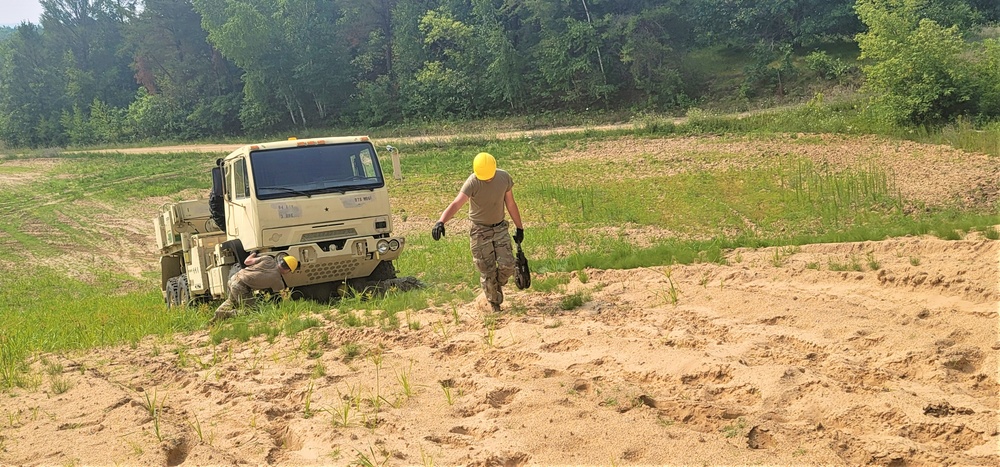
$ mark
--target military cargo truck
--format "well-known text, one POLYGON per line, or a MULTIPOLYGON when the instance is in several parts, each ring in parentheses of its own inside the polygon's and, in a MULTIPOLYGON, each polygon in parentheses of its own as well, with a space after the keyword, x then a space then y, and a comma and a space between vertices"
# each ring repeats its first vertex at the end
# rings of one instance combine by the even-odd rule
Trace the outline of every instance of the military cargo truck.
POLYGON ((306 297, 323 300, 334 297, 347 286, 389 280, 397 277, 393 262, 404 248, 405 238, 394 235, 389 197, 381 165, 373 144, 367 136, 354 136, 288 140, 242 146, 218 161, 212 171, 212 188, 207 200, 190 200, 164 205, 153 222, 160 254, 161 288, 167 306, 183 305, 192 301, 224 298, 228 292, 228 278, 241 267, 249 251, 280 257, 287 254, 299 259, 299 268, 284 278, 286 286, 306 297))

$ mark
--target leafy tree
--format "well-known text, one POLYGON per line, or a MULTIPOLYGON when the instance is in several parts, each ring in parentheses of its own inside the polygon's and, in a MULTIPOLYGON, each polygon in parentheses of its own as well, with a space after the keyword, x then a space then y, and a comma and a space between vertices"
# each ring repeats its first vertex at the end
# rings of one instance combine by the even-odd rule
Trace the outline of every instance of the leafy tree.
POLYGON ((599 15, 596 7, 606 5, 600 0, 562 0, 555 2, 543 0, 528 0, 523 3, 531 15, 526 18, 537 31, 538 38, 529 51, 540 78, 536 94, 551 103, 581 107, 607 100, 616 89, 616 84, 608 80, 607 66, 606 33, 613 20, 612 15, 599 15))
POLYGON ((637 96, 642 96, 646 106, 662 109, 678 105, 687 99, 683 87, 682 71, 679 66, 683 49, 690 40, 690 27, 682 17, 677 5, 646 5, 642 8, 623 15, 620 21, 615 21, 618 27, 614 32, 621 42, 619 55, 623 70, 623 85, 630 84, 629 89, 634 89, 637 96))
POLYGON ((342 46, 336 25, 341 14, 333 2, 321 0, 193 0, 194 7, 203 17, 203 26, 208 32, 208 39, 220 52, 243 70, 244 98, 240 114, 244 127, 251 129, 282 128, 291 125, 307 126, 310 121, 322 122, 331 117, 344 103, 350 91, 342 85, 349 75, 348 58, 342 46))
POLYGON ((504 8, 503 1, 499 4, 492 0, 473 0, 474 21, 480 31, 478 44, 481 46, 485 67, 479 66, 483 69, 482 85, 485 89, 486 97, 491 101, 508 105, 512 111, 525 110, 529 84, 526 80, 526 70, 528 65, 522 54, 518 49, 518 44, 523 42, 516 27, 519 22, 518 13, 504 14, 508 9, 504 8))
POLYGON ((129 68, 130 58, 119 52, 123 44, 124 27, 127 20, 134 15, 135 0, 40 0, 43 9, 41 23, 47 42, 56 49, 64 52, 59 64, 70 78, 65 90, 68 100, 66 110, 75 106, 82 109, 88 109, 95 98, 115 107, 126 107, 131 100, 136 87, 133 76, 129 68))
POLYGON ((459 20, 446 7, 427 12, 421 19, 419 26, 428 59, 420 70, 416 72, 407 93, 407 104, 404 108, 404 115, 416 116, 423 115, 435 118, 446 118, 450 115, 468 116, 475 115, 472 110, 478 97, 476 93, 476 75, 471 71, 479 61, 474 41, 473 27, 459 20))
POLYGON ((772 47, 788 44, 799 46, 809 46, 821 41, 839 38, 845 40, 860 32, 862 27, 853 11, 855 0, 696 0, 689 11, 693 21, 698 27, 700 39, 703 43, 716 44, 752 45, 762 43, 772 47))
POLYGON ((47 45, 40 26, 29 23, 22 23, 8 40, 5 47, 0 47, 3 54, 0 63, 0 115, 4 116, 0 122, 0 138, 14 146, 38 146, 48 144, 60 144, 64 142, 59 120, 65 104, 64 91, 66 87, 66 75, 53 65, 59 61, 60 56, 57 51, 47 45))
POLYGON ((4 26, 0 26, 0 42, 4 41, 14 34, 16 28, 4 26))
MULTIPOLYGON (((400 114, 398 56, 406 51, 421 51, 421 45, 414 39, 418 37, 416 23, 426 10, 422 5, 423 1, 395 0, 335 0, 343 14, 338 24, 341 29, 341 41, 350 60, 350 66, 343 87, 352 90, 345 109, 346 120, 366 125, 382 125, 400 114), (400 37, 398 45, 393 42, 400 37)), ((422 59, 414 56, 408 69, 417 70, 422 59)))
POLYGON ((969 0, 969 4, 980 14, 983 22, 988 23, 993 23, 1000 22, 1000 3, 995 0, 969 0))
POLYGON ((974 49, 975 62, 972 75, 975 80, 974 84, 975 88, 974 96, 978 96, 978 111, 981 116, 991 118, 1000 117, 1000 40, 991 39, 985 41, 980 48, 974 49))
MULTIPOLYGON (((201 27, 201 17, 195 10, 190 0, 146 0, 143 10, 128 26, 128 40, 134 52, 133 68, 137 79, 147 92, 137 96, 135 100, 164 100, 162 106, 173 110, 166 112, 178 120, 165 125, 160 118, 149 119, 134 115, 135 122, 147 122, 155 126, 140 129, 143 135, 160 137, 175 136, 190 138, 233 133, 239 131, 238 104, 243 93, 238 77, 239 70, 208 43, 207 34, 201 27)), ((135 109, 143 109, 147 106, 139 106, 135 109)))
POLYGON ((868 31, 856 36, 864 63, 862 70, 866 78, 865 87, 873 96, 873 108, 883 116, 897 123, 919 123, 943 121, 968 112, 972 106, 973 83, 970 77, 970 63, 962 56, 966 49, 958 26, 943 27, 935 21, 922 16, 926 3, 921 0, 859 0, 857 10, 861 19, 868 27, 868 31))

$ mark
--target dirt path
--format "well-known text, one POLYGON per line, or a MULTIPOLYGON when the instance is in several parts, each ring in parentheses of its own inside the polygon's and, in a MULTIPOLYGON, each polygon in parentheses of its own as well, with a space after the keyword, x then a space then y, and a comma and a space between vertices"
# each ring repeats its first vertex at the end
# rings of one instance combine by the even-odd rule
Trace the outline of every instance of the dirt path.
MULTIPOLYGON (((377 142, 381 145, 388 144, 396 144, 452 141, 456 139, 480 136, 501 139, 511 139, 536 136, 580 132, 589 130, 594 131, 601 131, 636 128, 634 124, 612 124, 607 125, 565 127, 540 130, 510 131, 494 133, 414 136, 404 137, 391 137, 379 138, 377 142)), ((209 152, 229 153, 243 144, 191 144, 184 145, 132 148, 108 149, 92 151, 74 151, 69 153, 82 152, 115 152, 128 154, 143 153, 209 152)))

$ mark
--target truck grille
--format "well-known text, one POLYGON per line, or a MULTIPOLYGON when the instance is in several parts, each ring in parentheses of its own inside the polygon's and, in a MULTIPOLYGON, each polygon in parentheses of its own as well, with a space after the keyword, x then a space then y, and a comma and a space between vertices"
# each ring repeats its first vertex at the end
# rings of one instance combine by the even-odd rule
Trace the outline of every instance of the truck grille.
POLYGON ((306 243, 326 239, 358 236, 355 228, 351 228, 344 229, 330 230, 325 231, 308 233, 301 236, 301 241, 306 243))
POLYGON ((311 283, 322 282, 326 282, 348 278, 354 271, 361 262, 357 259, 346 260, 316 265, 311 265, 303 271, 311 283))

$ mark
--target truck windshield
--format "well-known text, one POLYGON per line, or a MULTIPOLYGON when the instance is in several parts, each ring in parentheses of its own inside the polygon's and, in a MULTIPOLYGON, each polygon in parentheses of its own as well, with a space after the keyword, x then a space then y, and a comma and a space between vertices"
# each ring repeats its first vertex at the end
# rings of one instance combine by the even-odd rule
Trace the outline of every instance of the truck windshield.
POLYGON ((255 151, 250 154, 251 166, 255 187, 255 192, 258 199, 272 199, 312 195, 326 193, 376 189, 384 186, 384 179, 373 146, 369 143, 351 143, 347 144, 312 146, 255 151))

